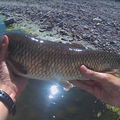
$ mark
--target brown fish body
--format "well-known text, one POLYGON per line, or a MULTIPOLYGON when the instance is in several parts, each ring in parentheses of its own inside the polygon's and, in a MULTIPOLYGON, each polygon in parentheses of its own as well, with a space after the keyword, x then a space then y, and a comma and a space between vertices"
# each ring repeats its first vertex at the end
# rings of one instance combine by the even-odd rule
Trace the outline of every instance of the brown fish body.
POLYGON ((5 35, 7 35, 9 39, 9 44, 8 48, 9 52, 7 61, 10 66, 11 70, 17 75, 33 79, 46 80, 54 80, 65 81, 78 79, 81 80, 88 80, 83 75, 80 70, 80 66, 83 64, 85 65, 89 68, 93 70, 103 72, 120 69, 120 56, 116 54, 106 52, 102 51, 95 51, 77 48, 67 45, 64 44, 47 41, 41 40, 36 39, 23 34, 15 33, 9 33, 5 35))

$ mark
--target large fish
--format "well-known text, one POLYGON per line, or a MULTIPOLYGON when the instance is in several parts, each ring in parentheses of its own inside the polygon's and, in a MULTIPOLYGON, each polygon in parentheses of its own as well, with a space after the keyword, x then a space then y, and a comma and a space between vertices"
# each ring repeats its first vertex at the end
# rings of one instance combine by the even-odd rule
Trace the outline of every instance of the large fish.
POLYGON ((68 89, 73 86, 67 81, 79 79, 80 80, 88 80, 81 72, 79 67, 83 64, 89 68, 96 71, 103 72, 113 72, 113 73, 120 70, 120 56, 116 54, 111 53, 102 51, 86 50, 83 46, 77 47, 79 46, 75 47, 74 46, 65 44, 52 42, 34 38, 24 34, 16 33, 9 33, 5 34, 7 35, 9 39, 9 43, 8 50, 9 51, 8 55, 7 62, 10 67, 11 70, 17 75, 22 76, 28 78, 42 80, 51 80, 58 83, 63 83, 64 87, 68 89))

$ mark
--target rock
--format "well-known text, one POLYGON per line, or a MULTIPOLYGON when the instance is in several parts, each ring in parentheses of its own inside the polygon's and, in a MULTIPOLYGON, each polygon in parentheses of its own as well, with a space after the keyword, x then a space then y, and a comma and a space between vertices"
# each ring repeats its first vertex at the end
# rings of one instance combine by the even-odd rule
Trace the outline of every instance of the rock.
POLYGON ((79 26, 77 24, 73 24, 72 26, 73 28, 79 26))
POLYGON ((96 26, 99 26, 100 24, 101 23, 97 23, 96 26))
POLYGON ((98 18, 93 18, 93 21, 97 22, 101 22, 102 20, 101 19, 97 17, 98 18))
POLYGON ((106 35, 102 35, 102 36, 105 40, 107 38, 106 35))
POLYGON ((62 35, 69 35, 69 33, 64 30, 61 30, 60 33, 62 35))
POLYGON ((106 42, 106 45, 109 46, 110 45, 109 42, 106 42))
POLYGON ((106 45, 107 44, 103 44, 104 48, 106 45))
POLYGON ((69 40, 69 42, 73 42, 75 40, 69 40))
POLYGON ((54 26, 50 25, 51 26, 47 26, 46 29, 47 31, 51 31, 54 26))
POLYGON ((15 23, 15 21, 12 17, 11 19, 7 19, 3 22, 5 22, 5 25, 9 25, 15 23))
POLYGON ((77 39, 81 39, 81 36, 77 35, 76 36, 77 39))
POLYGON ((40 21, 41 22, 45 21, 41 18, 40 21))
POLYGON ((81 9, 82 13, 83 12, 87 11, 85 9, 81 9))
POLYGON ((96 32, 93 32, 95 33, 93 34, 98 36, 100 34, 96 32))
POLYGON ((89 39, 90 37, 90 35, 87 35, 86 33, 82 35, 82 38, 85 39, 89 39))
POLYGON ((120 30, 120 27, 116 27, 116 30, 120 30))
POLYGON ((74 21, 78 21, 78 18, 75 18, 74 21))
POLYGON ((60 27, 63 27, 64 23, 63 25, 63 22, 61 22, 57 25, 60 27))
POLYGON ((116 44, 116 41, 111 41, 110 44, 116 44))
POLYGON ((89 30, 88 26, 86 25, 85 24, 83 28, 86 30, 89 30))
POLYGON ((97 46, 98 42, 97 39, 96 41, 95 39, 94 44, 96 44, 97 46))
POLYGON ((61 38, 61 40, 65 41, 69 41, 65 38, 61 38))
POLYGON ((39 29, 39 32, 43 32, 47 30, 45 29, 39 29))
POLYGON ((115 21, 112 21, 111 23, 113 27, 117 27, 117 25, 115 21))

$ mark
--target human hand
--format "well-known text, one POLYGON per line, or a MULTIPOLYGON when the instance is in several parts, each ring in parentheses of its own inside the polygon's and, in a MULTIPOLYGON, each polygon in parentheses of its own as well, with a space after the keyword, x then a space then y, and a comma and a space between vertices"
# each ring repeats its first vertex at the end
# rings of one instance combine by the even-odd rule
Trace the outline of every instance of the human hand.
POLYGON ((120 107, 120 78, 117 77, 113 75, 106 73, 102 73, 96 72, 86 68, 83 64, 80 69, 86 77, 90 79, 91 80, 83 81, 77 80, 73 80, 73 84, 74 84, 78 87, 92 94, 96 97, 108 104, 112 105, 116 107, 120 107))
POLYGON ((28 79, 26 78, 21 77, 17 76, 16 76, 13 74, 12 73, 8 67, 6 63, 7 52, 8 52, 7 50, 9 42, 8 38, 5 34, 3 37, 3 41, 2 46, 0 52, 0 89, 1 89, 7 93, 13 100, 15 102, 17 97, 19 97, 21 93, 25 88, 28 82, 28 79))

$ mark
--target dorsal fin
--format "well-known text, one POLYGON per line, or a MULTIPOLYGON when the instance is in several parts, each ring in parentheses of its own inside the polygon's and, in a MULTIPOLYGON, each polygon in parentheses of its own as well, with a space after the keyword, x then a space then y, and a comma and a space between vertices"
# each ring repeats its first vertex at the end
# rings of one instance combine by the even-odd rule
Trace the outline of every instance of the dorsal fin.
POLYGON ((85 46, 84 46, 81 44, 74 43, 70 44, 71 43, 66 43, 67 46, 74 47, 80 49, 86 49, 85 46))

